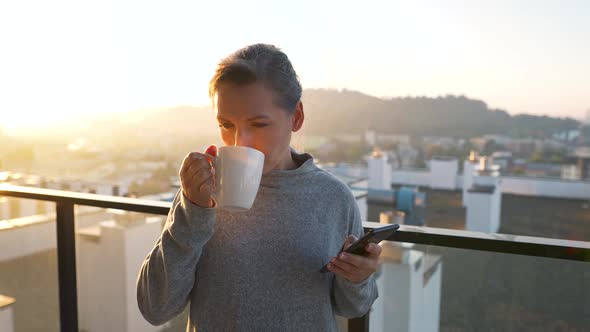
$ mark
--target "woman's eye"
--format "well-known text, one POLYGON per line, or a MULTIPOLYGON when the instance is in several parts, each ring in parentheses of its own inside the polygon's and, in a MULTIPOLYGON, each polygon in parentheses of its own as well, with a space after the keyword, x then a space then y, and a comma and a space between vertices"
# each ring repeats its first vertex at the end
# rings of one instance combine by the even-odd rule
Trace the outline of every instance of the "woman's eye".
POLYGON ((233 125, 225 123, 221 123, 220 122, 219 127, 224 129, 228 129, 232 127, 233 127, 233 125))
POLYGON ((268 126, 268 124, 264 123, 254 123, 253 126, 257 128, 260 128, 268 126))

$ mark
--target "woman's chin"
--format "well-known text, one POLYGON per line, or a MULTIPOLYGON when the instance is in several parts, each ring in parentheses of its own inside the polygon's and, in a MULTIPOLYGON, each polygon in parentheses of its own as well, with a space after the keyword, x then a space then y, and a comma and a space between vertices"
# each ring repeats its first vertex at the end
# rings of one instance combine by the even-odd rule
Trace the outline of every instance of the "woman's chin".
POLYGON ((281 168, 280 164, 276 164, 272 165, 268 164, 265 163, 264 167, 263 165, 263 169, 262 174, 264 175, 274 170, 280 170, 281 168))

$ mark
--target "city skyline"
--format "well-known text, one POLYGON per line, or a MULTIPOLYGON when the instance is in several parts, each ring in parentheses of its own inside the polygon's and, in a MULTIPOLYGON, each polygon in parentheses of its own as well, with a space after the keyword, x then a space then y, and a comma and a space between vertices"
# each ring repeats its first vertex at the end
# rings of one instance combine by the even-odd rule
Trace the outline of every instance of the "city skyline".
POLYGON ((319 4, 303 1, 279 11, 269 2, 235 3, 231 12, 215 2, 195 3, 177 1, 160 4, 129 1, 85 2, 59 0, 51 3, 38 2, 33 5, 14 2, 3 4, 0 14, 0 38, 8 51, 0 55, 1 127, 8 132, 57 124, 82 116, 184 105, 208 105, 207 85, 217 62, 224 56, 241 47, 254 42, 274 43, 289 55, 305 88, 349 89, 380 97, 463 95, 482 100, 492 107, 504 109, 513 114, 523 113, 582 119, 590 106, 590 50, 586 42, 590 32, 590 7, 582 1, 537 1, 472 3, 467 1, 422 1, 409 3, 372 1, 361 6, 357 3, 325 2, 319 4))

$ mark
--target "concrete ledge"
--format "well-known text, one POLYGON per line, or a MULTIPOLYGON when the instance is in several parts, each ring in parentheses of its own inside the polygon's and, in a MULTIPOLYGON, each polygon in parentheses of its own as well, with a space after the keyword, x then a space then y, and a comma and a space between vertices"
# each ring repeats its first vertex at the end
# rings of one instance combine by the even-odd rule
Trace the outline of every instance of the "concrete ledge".
POLYGON ((16 228, 21 227, 36 225, 50 222, 55 221, 55 213, 50 214, 45 214, 35 215, 24 217, 5 220, 0 221, 0 232, 16 228))

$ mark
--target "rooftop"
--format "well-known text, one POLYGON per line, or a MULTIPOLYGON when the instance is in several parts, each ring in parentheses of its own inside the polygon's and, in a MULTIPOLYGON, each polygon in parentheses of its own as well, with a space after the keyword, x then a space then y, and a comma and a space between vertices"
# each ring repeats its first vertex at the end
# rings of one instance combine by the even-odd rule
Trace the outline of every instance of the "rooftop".
POLYGON ((467 190, 470 192, 473 193, 485 193, 490 194, 494 193, 495 189, 495 186, 478 185, 474 185, 471 189, 467 190))
MULTIPOLYGON (((498 233, 586 241, 590 241, 590 201, 571 199, 563 199, 503 194, 501 210, 501 226, 498 233)), ((419 191, 426 192, 425 226, 465 230, 466 210, 462 205, 462 191, 435 190, 421 187, 419 191)), ((379 220, 379 212, 391 208, 387 205, 382 203, 369 203, 368 220, 379 220)))

